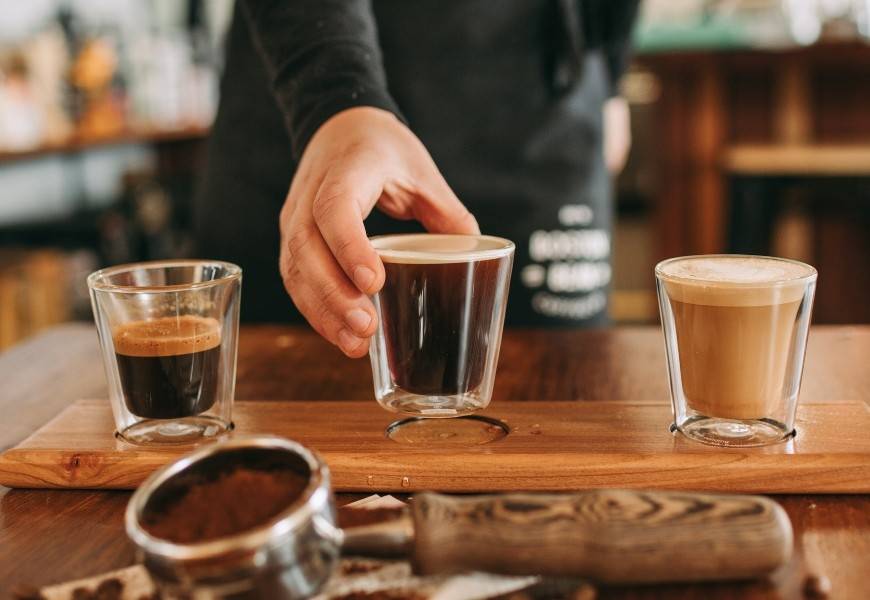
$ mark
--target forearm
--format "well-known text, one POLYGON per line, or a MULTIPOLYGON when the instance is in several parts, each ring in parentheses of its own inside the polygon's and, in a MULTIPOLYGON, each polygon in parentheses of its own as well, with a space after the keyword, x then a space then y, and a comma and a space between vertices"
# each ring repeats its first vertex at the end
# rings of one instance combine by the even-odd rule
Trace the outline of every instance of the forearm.
POLYGON ((243 0, 242 8, 256 46, 265 63, 276 99, 283 113, 292 141, 294 154, 299 157, 314 133, 328 118, 345 109, 357 106, 371 106, 399 114, 398 108, 389 94, 377 38, 377 31, 368 0, 296 0, 289 2, 271 0, 243 0))

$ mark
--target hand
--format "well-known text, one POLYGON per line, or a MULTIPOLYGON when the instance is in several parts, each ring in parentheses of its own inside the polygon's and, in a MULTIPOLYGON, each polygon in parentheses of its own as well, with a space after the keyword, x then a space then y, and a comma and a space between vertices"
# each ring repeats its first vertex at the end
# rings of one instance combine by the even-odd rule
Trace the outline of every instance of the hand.
POLYGON ((362 357, 368 350, 369 340, 377 326, 375 310, 369 298, 383 286, 385 274, 383 264, 368 240, 363 221, 375 205, 390 216, 402 220, 417 219, 430 232, 468 234, 480 233, 476 220, 452 192, 419 139, 391 113, 370 107, 357 107, 337 113, 319 128, 306 147, 280 215, 280 270, 285 287, 295 304, 316 331, 351 357, 362 357))
POLYGON ((631 145, 630 109, 627 102, 623 97, 616 96, 604 102, 603 111, 603 143, 605 162, 609 172, 614 176, 619 174, 625 166, 631 145))

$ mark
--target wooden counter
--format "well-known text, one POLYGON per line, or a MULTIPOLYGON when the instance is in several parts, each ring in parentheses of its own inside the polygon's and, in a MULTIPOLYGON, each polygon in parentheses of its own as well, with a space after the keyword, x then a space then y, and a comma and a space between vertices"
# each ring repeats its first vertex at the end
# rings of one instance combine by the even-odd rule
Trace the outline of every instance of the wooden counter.
MULTIPOLYGON (((548 331, 507 331, 493 400, 559 401, 563 400, 644 402, 668 397, 662 338, 657 327, 566 332, 548 331)), ((0 490, 0 599, 19 583, 43 585, 98 573, 133 563, 134 553, 123 532, 122 516, 129 494, 121 492, 0 490)), ((601 598, 800 598, 803 578, 808 572, 827 575, 833 584, 832 598, 870 598, 870 495, 776 496, 791 518, 796 533, 796 559, 770 581, 735 584, 602 589, 601 598)), ((0 449, 12 446, 77 398, 106 396, 95 330, 89 325, 56 328, 0 356, 0 449)), ((373 403, 370 368, 367 360, 351 361, 304 329, 262 326, 243 328, 240 345, 237 400, 355 400, 373 403)), ((801 400, 815 402, 858 401, 870 403, 870 327, 814 327, 810 339, 801 400)), ((342 494, 341 503, 355 497, 342 494)))

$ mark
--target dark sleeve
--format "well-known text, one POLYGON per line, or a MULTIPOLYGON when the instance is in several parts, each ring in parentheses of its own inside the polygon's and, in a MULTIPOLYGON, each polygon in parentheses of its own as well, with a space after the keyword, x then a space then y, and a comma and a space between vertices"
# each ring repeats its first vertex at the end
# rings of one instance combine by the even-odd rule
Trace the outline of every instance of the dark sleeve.
POLYGON ((630 57, 632 32, 638 9, 639 0, 580 0, 584 35, 587 48, 601 48, 605 58, 610 86, 610 96, 617 95, 619 82, 628 64, 630 57))
POLYGON ((345 109, 358 106, 373 106, 400 115, 398 108, 388 92, 375 23, 369 0, 240 0, 255 46, 265 63, 275 97, 284 116, 291 138, 294 156, 298 159, 316 130, 330 117, 345 109))

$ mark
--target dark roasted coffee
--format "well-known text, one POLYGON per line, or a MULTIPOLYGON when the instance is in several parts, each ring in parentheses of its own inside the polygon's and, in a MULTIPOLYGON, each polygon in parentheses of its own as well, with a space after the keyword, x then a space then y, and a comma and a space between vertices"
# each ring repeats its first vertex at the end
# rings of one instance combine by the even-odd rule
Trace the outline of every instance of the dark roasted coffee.
POLYGON ((490 340, 491 330, 500 281, 504 279, 509 263, 501 259, 474 260, 467 262, 400 262, 383 256, 386 273, 385 283, 378 295, 381 311, 388 364, 396 384, 405 391, 422 395, 455 395, 475 390, 480 384, 485 371, 487 355, 491 344, 499 340, 490 340))
POLYGON ((138 417, 154 419, 173 419, 203 413, 214 405, 218 392, 221 348, 221 330, 217 320, 192 315, 125 323, 114 330, 113 337, 121 386, 125 403, 129 411, 138 417))

